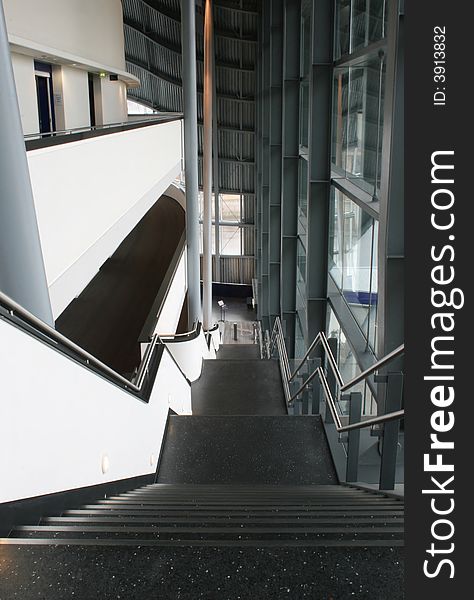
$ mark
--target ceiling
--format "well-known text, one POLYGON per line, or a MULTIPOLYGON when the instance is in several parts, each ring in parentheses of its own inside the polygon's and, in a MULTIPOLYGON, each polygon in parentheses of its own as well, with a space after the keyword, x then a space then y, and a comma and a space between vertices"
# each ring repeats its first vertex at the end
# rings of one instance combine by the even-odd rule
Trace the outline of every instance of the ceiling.
MULTIPOLYGON (((253 222, 255 185, 255 106, 257 49, 259 16, 258 11, 259 0, 214 0, 214 16, 216 65, 219 174, 219 188, 221 192, 235 192, 244 194, 246 222, 253 222)), ((161 111, 183 112, 182 87, 180 0, 122 0, 124 15, 125 52, 128 71, 140 79, 140 87, 128 90, 130 97, 161 111)), ((202 135, 203 43, 203 13, 202 2, 196 2, 196 21, 199 153, 202 154, 202 135)))

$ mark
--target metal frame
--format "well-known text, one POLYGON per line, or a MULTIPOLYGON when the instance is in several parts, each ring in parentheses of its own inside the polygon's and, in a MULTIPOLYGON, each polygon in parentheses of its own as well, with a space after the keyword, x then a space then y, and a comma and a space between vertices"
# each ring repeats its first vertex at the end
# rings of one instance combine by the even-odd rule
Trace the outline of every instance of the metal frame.
POLYGON ((272 332, 268 349, 268 359, 272 356, 274 346, 278 348, 280 368, 282 375, 285 394, 289 406, 301 394, 316 376, 318 376, 337 431, 339 433, 360 429, 404 418, 404 410, 398 410, 366 420, 363 420, 343 426, 341 420, 333 394, 331 390, 323 367, 319 366, 308 375, 307 379, 293 395, 290 394, 289 387, 290 382, 300 370, 316 347, 321 344, 329 366, 340 387, 340 394, 381 369, 404 353, 404 345, 400 346, 375 363, 369 368, 348 382, 344 383, 324 332, 320 331, 312 342, 305 355, 296 368, 293 373, 291 373, 280 320, 277 316, 272 332))

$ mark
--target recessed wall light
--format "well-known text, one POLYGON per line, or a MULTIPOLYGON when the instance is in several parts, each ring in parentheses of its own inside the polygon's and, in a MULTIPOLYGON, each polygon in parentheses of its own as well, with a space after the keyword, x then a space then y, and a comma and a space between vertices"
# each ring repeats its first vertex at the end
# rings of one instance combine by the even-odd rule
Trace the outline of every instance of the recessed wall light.
POLYGON ((102 456, 101 465, 102 473, 105 474, 107 473, 110 467, 110 463, 109 458, 107 454, 105 454, 102 456))

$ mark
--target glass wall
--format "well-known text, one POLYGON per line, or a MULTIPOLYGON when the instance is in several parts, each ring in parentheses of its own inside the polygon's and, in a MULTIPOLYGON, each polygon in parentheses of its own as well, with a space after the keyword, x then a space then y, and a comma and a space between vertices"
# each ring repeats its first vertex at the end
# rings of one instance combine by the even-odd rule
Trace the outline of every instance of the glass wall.
POLYGON ((336 5, 336 18, 335 55, 336 60, 347 54, 351 54, 385 37, 386 25, 386 0, 337 0, 336 5))
POLYGON ((329 273, 340 290, 352 313, 360 327, 371 348, 375 351, 376 333, 376 316, 378 295, 377 284, 377 259, 378 223, 357 205, 333 186, 331 196, 329 238, 329 273))
MULTIPOLYGON (((355 377, 360 374, 361 370, 358 364, 354 353, 347 337, 338 320, 333 310, 329 307, 328 311, 327 328, 327 338, 336 340, 336 360, 344 382, 346 383, 355 377)), ((362 415, 368 415, 376 414, 377 410, 376 403, 370 388, 365 380, 349 389, 350 392, 360 392, 362 395, 362 415)), ((344 409, 348 407, 341 407, 344 409)))
MULTIPOLYGON (((243 196, 239 194, 219 194, 219 216, 218 220, 219 232, 219 253, 223 256, 240 256, 245 254, 245 250, 243 240, 243 229, 246 224, 243 217, 244 212, 243 207, 244 203, 243 196)), ((214 197, 213 196, 211 210, 213 224, 212 227, 212 251, 215 255, 215 226, 216 226, 214 197)), ((201 190, 199 193, 199 214, 201 225, 201 231, 200 250, 202 254, 202 227, 203 205, 203 194, 201 190)))
POLYGON ((377 196, 380 185, 382 143, 383 133, 383 114, 385 79, 385 54, 366 57, 363 66, 335 68, 333 82, 333 122, 332 163, 341 176, 349 178, 372 195, 377 196))

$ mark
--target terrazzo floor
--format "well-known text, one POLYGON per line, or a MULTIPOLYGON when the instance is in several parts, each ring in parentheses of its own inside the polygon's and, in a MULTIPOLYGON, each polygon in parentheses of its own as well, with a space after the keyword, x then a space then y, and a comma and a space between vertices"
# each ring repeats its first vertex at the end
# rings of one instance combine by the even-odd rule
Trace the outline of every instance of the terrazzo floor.
POLYGON ((277 599, 350 600, 401 600, 403 596, 403 549, 393 548, 160 548, 108 547, 0 546, 0 600, 64 600, 72 598, 78 600, 241 600, 277 599))

